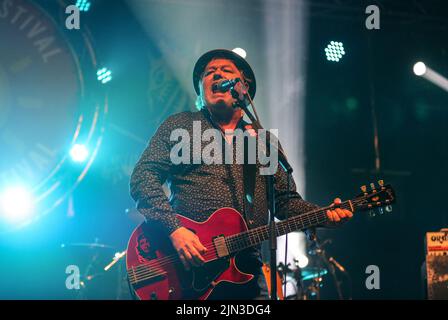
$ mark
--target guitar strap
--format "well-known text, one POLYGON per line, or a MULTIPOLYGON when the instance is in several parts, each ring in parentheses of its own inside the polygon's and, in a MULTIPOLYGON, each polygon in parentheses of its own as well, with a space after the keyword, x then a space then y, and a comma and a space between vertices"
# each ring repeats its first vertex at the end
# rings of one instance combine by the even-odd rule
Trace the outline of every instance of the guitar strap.
POLYGON ((246 221, 251 229, 255 222, 254 211, 254 195, 256 176, 256 164, 249 164, 248 157, 248 139, 256 139, 252 137, 244 138, 244 162, 243 167, 244 201, 244 213, 246 221))

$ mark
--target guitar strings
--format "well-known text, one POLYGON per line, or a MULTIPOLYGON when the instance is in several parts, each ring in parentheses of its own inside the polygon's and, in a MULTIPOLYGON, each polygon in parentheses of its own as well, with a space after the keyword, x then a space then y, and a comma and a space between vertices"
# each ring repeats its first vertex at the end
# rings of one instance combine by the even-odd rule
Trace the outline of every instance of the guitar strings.
MULTIPOLYGON (((132 273, 128 272, 129 275, 135 278, 130 280, 134 284, 165 273, 167 272, 161 272, 157 270, 166 265, 173 263, 178 264, 180 259, 176 253, 165 257, 158 260, 156 259, 131 268, 132 273)), ((301 215, 296 216, 283 222, 294 223, 297 225, 297 220, 306 220, 303 218, 308 218, 307 222, 311 222, 313 224, 317 222, 322 218, 328 219, 325 212, 333 207, 329 206, 328 207, 320 208, 301 215), (317 214, 312 217, 308 217, 316 212, 317 214)), ((244 249, 245 245, 241 248, 237 245, 227 240, 230 240, 245 233, 250 237, 254 238, 254 236, 264 236, 266 226, 262 226, 255 229, 249 230, 243 233, 226 237, 226 243, 230 251, 244 249)), ((205 247, 213 246, 213 249, 207 252, 203 257, 206 259, 215 256, 216 250, 213 243, 206 243, 205 247)), ((338 206, 338 208, 351 208, 349 201, 347 201, 338 206)), ((359 200, 353 200, 352 203, 356 204, 364 199, 359 200)), ((210 262, 217 259, 212 259, 206 262, 210 262)), ((286 224, 281 226, 286 227, 286 224)))

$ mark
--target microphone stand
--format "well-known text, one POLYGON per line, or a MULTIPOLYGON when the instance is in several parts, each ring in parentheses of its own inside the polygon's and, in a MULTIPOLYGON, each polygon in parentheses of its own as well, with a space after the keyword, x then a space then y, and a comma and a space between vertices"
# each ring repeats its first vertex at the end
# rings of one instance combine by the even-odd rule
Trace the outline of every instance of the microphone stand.
MULTIPOLYGON (((268 239, 270 251, 270 262, 271 300, 277 300, 277 281, 276 277, 277 273, 277 239, 276 224, 274 218, 276 214, 275 178, 273 173, 272 175, 267 175, 267 196, 269 207, 269 234, 268 239)), ((236 107, 240 107, 250 119, 253 129, 258 132, 258 130, 264 129, 260 122, 253 102, 244 85, 241 83, 243 87, 242 93, 237 92, 233 87, 230 88, 232 96, 237 99, 236 107), (255 116, 248 110, 246 102, 248 100, 255 114, 255 116)), ((288 162, 285 154, 280 147, 277 148, 271 144, 270 135, 266 134, 266 153, 271 154, 272 149, 278 153, 278 160, 280 165, 287 174, 288 184, 288 188, 289 190, 291 175, 293 170, 288 162)))

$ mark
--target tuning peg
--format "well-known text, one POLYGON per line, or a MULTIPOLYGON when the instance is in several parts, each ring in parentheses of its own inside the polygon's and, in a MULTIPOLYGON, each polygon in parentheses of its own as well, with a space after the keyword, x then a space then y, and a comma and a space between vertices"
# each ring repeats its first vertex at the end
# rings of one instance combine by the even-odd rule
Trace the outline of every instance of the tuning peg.
POLYGON ((382 215, 384 214, 384 211, 382 207, 380 207, 379 209, 378 207, 379 214, 382 215))
POLYGON ((372 191, 375 191, 376 188, 374 183, 370 183, 370 187, 372 191))
POLYGON ((368 186, 364 185, 360 187, 362 188, 361 189, 363 193, 367 193, 367 187, 368 186))
POLYGON ((378 180, 378 185, 381 187, 385 186, 384 185, 384 180, 378 180))
POLYGON ((371 218, 372 218, 376 216, 376 212, 375 214, 374 210, 369 210, 369 212, 368 213, 371 218))
POLYGON ((391 213, 393 209, 392 205, 387 205, 385 208, 386 212, 390 213, 390 211, 391 213))

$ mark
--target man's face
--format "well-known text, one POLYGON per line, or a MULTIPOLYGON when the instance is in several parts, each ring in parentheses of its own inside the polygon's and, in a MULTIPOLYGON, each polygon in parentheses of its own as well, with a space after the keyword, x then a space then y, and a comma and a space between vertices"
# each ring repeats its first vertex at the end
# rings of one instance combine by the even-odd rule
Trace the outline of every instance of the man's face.
POLYGON ((204 71, 202 79, 202 85, 201 92, 206 105, 215 115, 220 116, 220 115, 225 116, 234 113, 233 104, 235 101, 230 92, 231 91, 221 92, 214 92, 212 88, 214 84, 218 83, 222 81, 237 78, 244 79, 240 71, 231 60, 220 58, 219 59, 215 59, 209 62, 204 71))

